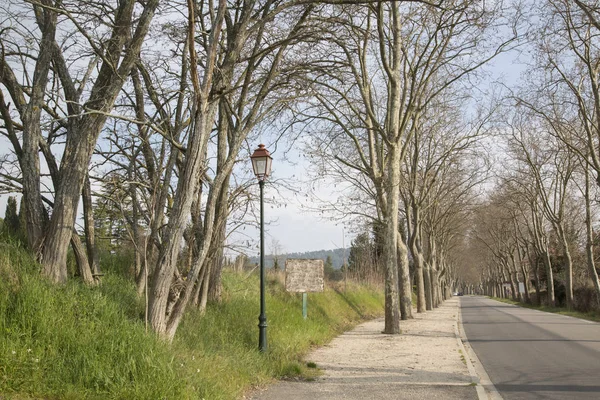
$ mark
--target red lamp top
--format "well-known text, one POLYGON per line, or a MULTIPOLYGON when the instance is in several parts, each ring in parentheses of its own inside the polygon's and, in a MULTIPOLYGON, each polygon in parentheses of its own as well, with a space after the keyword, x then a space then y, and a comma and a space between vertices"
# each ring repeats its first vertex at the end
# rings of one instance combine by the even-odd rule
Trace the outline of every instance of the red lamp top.
POLYGON ((272 158, 269 151, 265 148, 264 144, 259 144, 258 148, 254 151, 250 158, 252 162, 254 173, 259 181, 263 181, 270 175, 271 171, 272 158))

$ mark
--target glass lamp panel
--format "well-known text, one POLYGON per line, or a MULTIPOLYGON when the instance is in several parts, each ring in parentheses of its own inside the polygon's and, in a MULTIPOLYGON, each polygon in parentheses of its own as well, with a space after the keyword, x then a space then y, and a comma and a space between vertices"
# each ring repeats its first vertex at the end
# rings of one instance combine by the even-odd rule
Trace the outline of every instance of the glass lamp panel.
POLYGON ((252 159, 254 170, 255 175, 258 177, 264 177, 267 166, 267 157, 258 157, 252 159))
POLYGON ((266 164, 265 169, 265 175, 266 177, 270 176, 271 173, 272 159, 271 157, 265 157, 266 164))

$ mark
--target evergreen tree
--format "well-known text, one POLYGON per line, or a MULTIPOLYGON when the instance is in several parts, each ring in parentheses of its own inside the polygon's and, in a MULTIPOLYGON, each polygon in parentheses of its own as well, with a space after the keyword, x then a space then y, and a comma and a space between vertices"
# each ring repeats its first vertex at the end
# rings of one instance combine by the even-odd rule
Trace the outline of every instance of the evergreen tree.
POLYGON ((383 254, 384 240, 385 242, 384 233, 384 225, 379 221, 374 221, 372 226, 373 236, 372 250, 373 250, 372 257, 373 255, 373 260, 377 265, 380 262, 383 254))
POLYGON ((21 197, 18 216, 20 229, 22 233, 24 241, 25 242, 27 242, 26 238, 27 232, 27 226, 25 208, 25 200, 24 196, 21 196, 21 197))
POLYGON ((20 225, 19 216, 17 212, 17 205, 16 198, 11 196, 8 200, 5 213, 5 225, 8 231, 12 235, 17 235, 20 230, 20 225))
POLYGON ((324 272, 326 276, 330 276, 333 272, 334 271, 332 263, 332 260, 330 255, 329 254, 326 258, 324 265, 324 272))
POLYGON ((343 271, 341 270, 337 270, 333 267, 333 263, 331 255, 328 255, 325 260, 324 267, 324 275, 330 280, 334 281, 338 281, 342 279, 343 275, 342 276, 343 271))
POLYGON ((356 237, 352 242, 348 259, 348 271, 352 273, 356 278, 361 279, 365 277, 369 271, 375 268, 374 263, 373 256, 375 252, 374 244, 367 232, 365 232, 356 236, 356 237))

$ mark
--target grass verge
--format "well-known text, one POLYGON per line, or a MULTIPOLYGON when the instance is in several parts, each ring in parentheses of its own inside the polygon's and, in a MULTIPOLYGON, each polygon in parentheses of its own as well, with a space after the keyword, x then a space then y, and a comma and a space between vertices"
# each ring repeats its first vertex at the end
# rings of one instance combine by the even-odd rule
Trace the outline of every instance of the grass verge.
POLYGON ((565 308, 560 307, 540 306, 529 304, 524 303, 517 301, 509 299, 490 297, 495 300, 505 303, 546 312, 554 313, 564 315, 570 316, 582 319, 591 321, 600 322, 600 311, 581 312, 569 310, 565 308))
POLYGON ((157 340, 153 334, 145 331, 143 321, 143 304, 137 297, 132 283, 117 274, 107 273, 100 287, 86 287, 75 281, 63 286, 52 285, 39 277, 39 267, 27 252, 17 246, 0 243, 0 398, 16 399, 236 399, 249 390, 278 378, 313 379, 320 371, 312 364, 301 360, 313 346, 324 344, 340 333, 364 319, 380 315, 383 310, 383 294, 377 290, 349 284, 347 291, 328 289, 322 293, 308 294, 308 320, 303 320, 301 296, 285 292, 279 278, 271 277, 267 285, 268 353, 258 352, 258 277, 254 275, 224 274, 223 302, 211 304, 203 316, 195 309, 187 313, 173 343, 168 344, 157 340))

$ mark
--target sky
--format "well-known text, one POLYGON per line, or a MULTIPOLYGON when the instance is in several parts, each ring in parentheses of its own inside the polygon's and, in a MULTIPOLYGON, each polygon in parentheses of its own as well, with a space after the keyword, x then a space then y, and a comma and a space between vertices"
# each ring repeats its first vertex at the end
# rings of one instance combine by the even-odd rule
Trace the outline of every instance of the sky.
MULTIPOLYGON (((263 140, 272 153, 273 160, 272 175, 264 185, 265 209, 265 251, 269 254, 276 252, 281 253, 303 252, 339 248, 344 246, 348 247, 353 235, 349 230, 344 228, 343 221, 333 221, 310 209, 314 208, 316 204, 312 198, 306 196, 307 192, 305 188, 313 178, 309 174, 309 167, 300 155, 302 151, 302 144, 296 142, 290 150, 280 142, 277 146, 269 142, 268 138, 258 137, 259 143, 263 140)), ((230 244, 249 255, 254 256, 259 255, 258 246, 259 230, 255 227, 247 226, 243 233, 244 237, 235 234, 231 235, 230 244), (247 241, 251 239, 251 246, 239 248, 239 243, 247 241)), ((330 189, 334 186, 324 183, 319 185, 318 194, 322 199, 335 200, 339 194, 335 191, 330 189)), ((237 168, 252 168, 248 157, 247 162, 242 164, 237 168)), ((256 191, 258 194, 258 183, 256 183, 256 191)), ((258 210, 258 198, 256 206, 258 210)), ((258 141, 254 147, 258 146, 258 141)))

